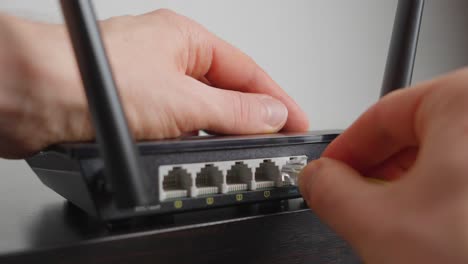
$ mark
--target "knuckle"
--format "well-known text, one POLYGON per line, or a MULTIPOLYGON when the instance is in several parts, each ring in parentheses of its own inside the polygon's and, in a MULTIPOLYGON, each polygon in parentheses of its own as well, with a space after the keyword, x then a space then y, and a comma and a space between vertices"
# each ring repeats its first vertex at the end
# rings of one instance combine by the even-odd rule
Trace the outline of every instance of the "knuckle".
POLYGON ((160 8, 162 9, 158 9, 152 12, 153 15, 158 16, 169 18, 177 17, 179 15, 176 12, 170 9, 164 8, 160 8))
POLYGON ((170 9, 168 9, 162 8, 164 9, 159 9, 154 11, 150 13, 152 17, 159 21, 163 21, 168 25, 182 28, 186 26, 188 20, 185 16, 181 15, 170 9))
POLYGON ((121 15, 123 16, 119 16, 111 17, 103 21, 102 22, 101 24, 106 34, 108 32, 115 32, 120 30, 126 26, 124 25, 128 25, 130 21, 134 20, 134 16, 130 15, 121 15))
POLYGON ((248 121, 250 117, 251 112, 251 108, 250 105, 243 94, 239 92, 233 92, 231 97, 230 99, 232 107, 231 126, 233 128, 238 128, 242 126, 245 126, 246 121, 248 121))
MULTIPOLYGON (((164 25, 164 27, 170 29, 174 32, 178 33, 185 38, 190 34, 191 25, 190 20, 186 17, 177 13, 173 10, 162 8, 164 9, 159 9, 149 13, 151 20, 157 24, 159 23, 164 25)), ((154 23, 150 23, 150 30, 154 30, 154 23)))

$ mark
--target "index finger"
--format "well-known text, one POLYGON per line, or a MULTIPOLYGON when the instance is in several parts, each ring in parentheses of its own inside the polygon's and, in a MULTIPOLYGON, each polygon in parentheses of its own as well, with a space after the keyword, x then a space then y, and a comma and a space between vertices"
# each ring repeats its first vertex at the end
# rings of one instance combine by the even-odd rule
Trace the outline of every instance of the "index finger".
POLYGON ((204 58, 199 58, 193 67, 200 69, 192 70, 194 72, 202 72, 205 79, 212 85, 218 88, 233 90, 249 93, 256 93, 269 95, 281 101, 287 107, 289 115, 283 130, 292 131, 303 131, 307 130, 309 126, 307 116, 295 102, 277 83, 273 81, 271 77, 248 56, 240 50, 211 33, 200 26, 194 29, 201 32, 194 32, 201 35, 191 40, 191 49, 196 50, 199 56, 204 58), (207 54, 211 55, 210 62, 206 63, 205 59, 207 54))

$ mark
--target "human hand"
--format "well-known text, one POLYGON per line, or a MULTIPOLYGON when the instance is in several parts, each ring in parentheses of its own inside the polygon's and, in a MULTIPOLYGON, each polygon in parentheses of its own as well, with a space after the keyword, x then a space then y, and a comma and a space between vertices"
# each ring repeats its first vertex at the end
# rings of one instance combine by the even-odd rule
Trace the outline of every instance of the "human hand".
POLYGON ((378 102, 365 113, 346 131, 327 147, 322 158, 309 164, 303 171, 300 178, 301 192, 312 209, 326 223, 349 242, 366 263, 468 263, 468 86, 468 68, 427 83, 392 93, 378 102), (378 184, 367 181, 365 177, 384 179, 387 184, 378 184))
MULTIPOLYGON (((308 126, 306 116, 288 95, 250 58, 234 47, 221 40, 193 21, 168 10, 159 10, 144 15, 113 18, 101 23, 104 41, 131 130, 138 140, 172 138, 198 130, 206 130, 223 134, 243 134, 272 133, 282 129, 286 131, 305 131, 308 126)), ((9 77, 9 82, 0 83, 0 157, 18 158, 27 156, 49 145, 64 142, 87 141, 94 138, 84 92, 65 26, 33 23, 4 16, 0 20, 0 45, 8 46, 0 51, 0 69, 4 78, 9 77)))

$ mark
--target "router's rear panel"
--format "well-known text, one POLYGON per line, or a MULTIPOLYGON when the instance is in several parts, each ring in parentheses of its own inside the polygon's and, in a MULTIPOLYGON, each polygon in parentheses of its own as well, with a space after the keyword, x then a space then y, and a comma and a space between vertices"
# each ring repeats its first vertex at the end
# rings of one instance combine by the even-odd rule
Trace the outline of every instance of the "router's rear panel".
POLYGON ((336 137, 337 133, 324 131, 305 134, 275 135, 240 137, 208 137, 166 141, 141 143, 138 147, 142 156, 142 165, 146 173, 142 178, 148 188, 151 204, 128 209, 117 208, 112 192, 112 183, 105 175, 102 161, 99 157, 96 144, 63 145, 42 153, 27 161, 45 184, 90 214, 100 217, 104 220, 117 220, 142 215, 151 215, 172 213, 268 201, 298 198, 300 195, 294 181, 285 171, 292 166, 302 168, 308 161, 318 158, 330 141, 336 137))

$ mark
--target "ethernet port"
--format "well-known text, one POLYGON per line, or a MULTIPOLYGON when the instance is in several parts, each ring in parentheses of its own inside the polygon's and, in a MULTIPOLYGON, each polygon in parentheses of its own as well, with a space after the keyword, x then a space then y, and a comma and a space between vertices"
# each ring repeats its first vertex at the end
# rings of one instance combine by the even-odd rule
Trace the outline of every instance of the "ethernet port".
POLYGON ((196 196, 215 194, 219 193, 219 187, 222 183, 223 179, 223 173, 217 167, 212 164, 207 164, 196 176, 195 185, 196 183, 196 192, 197 192, 196 196))
POLYGON ((250 168, 245 164, 242 162, 236 162, 228 171, 226 176, 227 190, 228 192, 232 192, 245 191, 248 189, 248 185, 251 181, 253 177, 252 176, 252 172, 250 168))
POLYGON ((171 199, 187 197, 189 188, 192 184, 192 180, 190 175, 186 170, 181 167, 174 167, 163 179, 163 191, 165 195, 165 199, 171 199))
POLYGON ((306 166, 308 160, 308 156, 299 156, 295 157, 291 157, 287 163, 282 167, 281 172, 281 181, 283 186, 297 186, 298 182, 298 177, 303 168, 306 166))
POLYGON ((281 173, 279 168, 273 161, 269 160, 264 160, 256 170, 255 173, 255 177, 256 185, 257 189, 271 188, 281 181, 281 173))

